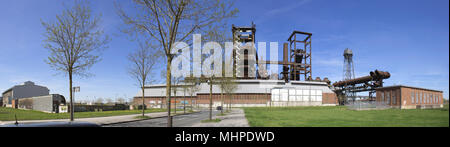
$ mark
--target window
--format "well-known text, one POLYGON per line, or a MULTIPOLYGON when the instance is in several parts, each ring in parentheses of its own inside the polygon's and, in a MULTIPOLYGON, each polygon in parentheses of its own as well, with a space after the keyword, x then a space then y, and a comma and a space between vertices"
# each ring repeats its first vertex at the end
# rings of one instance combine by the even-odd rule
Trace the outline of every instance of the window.
POLYGON ((423 96, 421 92, 419 92, 419 104, 422 104, 423 103, 422 99, 423 101, 423 96))
POLYGON ((391 92, 387 92, 386 95, 386 102, 387 104, 391 104, 390 93, 391 92))
POLYGON ((414 94, 415 96, 414 92, 411 92, 411 103, 414 104, 415 104, 415 99, 414 94))
POLYGON ((272 101, 280 101, 280 90, 278 89, 272 89, 272 101))
POLYGON ((415 103, 416 104, 420 103, 419 102, 419 95, 416 91, 415 95, 416 93, 415 100, 416 98, 415 103))
POLYGON ((287 89, 280 89, 280 101, 287 102, 289 97, 289 93, 287 89))
POLYGON ((393 91, 392 96, 394 106, 395 104, 396 106, 397 100, 397 95, 396 91, 393 91))
POLYGON ((294 89, 290 89, 288 90, 289 92, 289 96, 288 101, 296 101, 296 90, 294 89))
POLYGON ((431 94, 430 99, 431 99, 431 103, 434 104, 434 96, 435 95, 431 94))
POLYGON ((439 104, 439 100, 437 95, 435 95, 436 101, 435 99, 436 104, 439 104))
POLYGON ((381 97, 380 95, 381 98, 380 103, 381 101, 384 105, 385 102, 384 99, 384 92, 380 92, 381 97))

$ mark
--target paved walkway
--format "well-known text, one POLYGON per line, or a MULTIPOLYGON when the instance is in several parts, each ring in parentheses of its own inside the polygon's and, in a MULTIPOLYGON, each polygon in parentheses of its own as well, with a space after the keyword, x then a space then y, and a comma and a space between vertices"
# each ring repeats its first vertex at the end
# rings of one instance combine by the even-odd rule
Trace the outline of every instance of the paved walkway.
MULTIPOLYGON (((95 123, 99 125, 115 124, 116 123, 130 122, 139 120, 141 119, 136 119, 135 117, 143 115, 141 114, 134 114, 132 115, 112 116, 108 117, 104 117, 86 118, 78 118, 80 119, 75 118, 75 121, 80 122, 88 122, 95 123)), ((37 120, 23 121, 19 121, 19 123, 30 123, 49 122, 56 122, 69 121, 69 119, 59 119, 55 120, 37 120)), ((151 117, 152 118, 166 117, 167 116, 167 112, 154 112, 156 113, 150 113, 144 115, 151 117)), ((14 124, 16 122, 14 121, 0 121, 0 125, 10 124, 14 124)))
POLYGON ((216 116, 212 118, 214 119, 218 118, 222 120, 221 121, 217 123, 200 123, 202 122, 193 125, 192 127, 249 127, 249 124, 245 116, 244 110, 240 109, 232 109, 232 111, 224 116, 216 116))
MULTIPOLYGON (((199 123, 203 120, 205 120, 209 118, 209 110, 203 110, 199 112, 187 115, 178 115, 173 117, 173 127, 190 127, 195 124, 199 123)), ((124 123, 118 123, 110 125, 103 125, 103 127, 167 127, 167 117, 161 117, 159 118, 149 119, 140 121, 136 121, 124 123)), ((219 111, 214 110, 212 113, 213 116, 221 112, 219 111)))

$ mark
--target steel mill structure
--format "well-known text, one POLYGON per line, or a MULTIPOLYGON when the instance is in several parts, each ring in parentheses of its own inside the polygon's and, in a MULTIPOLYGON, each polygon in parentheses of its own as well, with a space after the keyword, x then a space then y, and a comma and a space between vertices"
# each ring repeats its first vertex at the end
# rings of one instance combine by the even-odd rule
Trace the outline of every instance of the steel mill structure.
MULTIPOLYGON (((243 27, 239 27, 232 25, 231 31, 232 35, 233 47, 232 53, 225 53, 231 55, 233 70, 233 80, 236 88, 228 93, 221 89, 220 83, 224 78, 213 78, 216 80, 210 85, 204 82, 204 78, 198 78, 198 82, 193 84, 183 83, 172 85, 175 88, 171 90, 172 99, 171 104, 180 107, 215 107, 219 106, 230 107, 269 107, 292 106, 333 106, 345 104, 345 99, 357 96, 353 93, 369 91, 368 101, 376 101, 374 95, 378 89, 383 87, 383 80, 390 78, 390 73, 382 71, 376 70, 372 72, 367 76, 356 78, 354 73, 353 56, 353 52, 349 49, 344 51, 345 64, 343 80, 332 84, 328 78, 323 78, 317 77, 313 79, 312 68, 312 38, 313 34, 308 32, 294 31, 288 36, 287 42, 283 43, 283 57, 282 61, 272 60, 264 60, 265 56, 259 55, 256 46, 256 25, 252 23, 251 26, 243 27), (280 73, 269 73, 267 69, 268 64, 283 68, 280 73), (183 89, 183 87, 197 87, 190 93, 183 89)), ((144 101, 146 106, 150 108, 165 108, 168 102, 166 98, 166 84, 145 85, 144 96, 144 101)), ((142 92, 140 91, 134 98, 134 104, 138 105, 142 104, 142 92)))
POLYGON ((337 82, 333 84, 333 85, 335 89, 334 91, 338 94, 340 105, 345 104, 345 100, 349 97, 346 97, 346 93, 354 93, 368 91, 369 93, 369 100, 373 100, 374 99, 374 95, 372 94, 375 94, 377 88, 383 87, 383 80, 390 78, 390 73, 388 72, 380 71, 376 70, 372 72, 370 72, 370 75, 362 77, 337 82))

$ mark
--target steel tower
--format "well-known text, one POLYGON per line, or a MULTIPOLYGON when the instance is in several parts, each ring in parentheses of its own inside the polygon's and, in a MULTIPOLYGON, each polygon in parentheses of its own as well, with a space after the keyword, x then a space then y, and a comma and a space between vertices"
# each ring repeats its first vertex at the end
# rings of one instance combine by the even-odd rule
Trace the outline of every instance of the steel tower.
MULTIPOLYGON (((355 78, 354 67, 353 58, 353 54, 352 50, 347 48, 344 52, 344 62, 343 79, 344 81, 353 79, 355 78)), ((344 102, 350 98, 354 101, 356 96, 356 94, 355 92, 345 91, 345 95, 344 102)), ((351 85, 346 85, 346 87, 353 86, 351 85)), ((347 88, 345 89, 349 89, 351 88, 347 88)))

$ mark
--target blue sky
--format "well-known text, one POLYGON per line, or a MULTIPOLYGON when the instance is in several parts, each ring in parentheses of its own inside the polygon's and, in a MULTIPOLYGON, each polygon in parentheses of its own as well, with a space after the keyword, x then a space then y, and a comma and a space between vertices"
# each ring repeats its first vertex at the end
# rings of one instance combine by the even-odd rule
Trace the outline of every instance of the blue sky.
MULTIPOLYGON (((256 41, 267 42, 279 42, 281 49, 281 44, 285 42, 293 30, 298 30, 313 33, 313 77, 328 77, 333 81, 342 80, 343 54, 345 48, 352 48, 355 55, 354 59, 356 76, 365 76, 371 71, 377 69, 391 72, 391 78, 386 81, 385 85, 395 85, 400 84, 440 90, 444 91, 444 97, 448 99, 449 93, 449 0, 379 0, 375 1, 343 0, 338 1, 330 0, 285 0, 281 1, 267 0, 238 0, 235 6, 241 10, 236 18, 231 19, 228 23, 238 25, 249 25, 253 20, 257 26, 256 41)), ((63 9, 62 2, 70 5, 70 1, 62 0, 0 0, 0 91, 4 91, 14 85, 30 80, 37 84, 47 86, 52 92, 68 96, 68 78, 51 69, 44 61, 49 54, 43 46, 43 28, 39 20, 51 21, 55 20, 55 15, 60 13, 63 9)), ((127 73, 128 62, 126 56, 133 50, 137 48, 136 42, 131 41, 127 35, 122 34, 119 30, 122 24, 115 12, 113 0, 93 0, 91 4, 96 14, 101 13, 103 17, 102 27, 112 39, 107 50, 103 52, 102 61, 91 68, 90 73, 94 73, 95 77, 85 78, 76 78, 74 85, 81 85, 81 92, 76 95, 77 100, 92 100, 99 97, 103 98, 132 97, 137 93, 138 89, 134 81, 127 73)), ((127 8, 129 1, 120 0, 127 8)), ((159 78, 159 73, 154 76, 159 78)))

